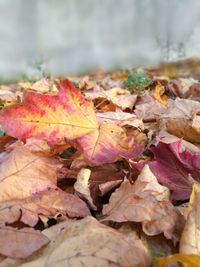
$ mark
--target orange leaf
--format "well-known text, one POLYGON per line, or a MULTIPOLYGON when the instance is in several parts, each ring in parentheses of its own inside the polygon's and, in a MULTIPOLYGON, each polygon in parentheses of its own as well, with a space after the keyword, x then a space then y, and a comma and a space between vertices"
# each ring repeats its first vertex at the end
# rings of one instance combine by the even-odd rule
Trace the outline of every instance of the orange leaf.
POLYGON ((180 264, 181 262, 183 267, 199 267, 200 265, 200 256, 196 255, 192 255, 178 254, 174 254, 174 255, 164 258, 158 258, 154 260, 154 267, 163 267, 172 266, 168 264, 179 262, 180 264))
POLYGON ((7 134, 20 139, 20 140, 24 140, 30 137, 35 137, 39 139, 42 139, 50 143, 59 144, 63 144, 66 138, 72 140, 80 137, 91 132, 98 128, 98 122, 97 122, 92 102, 86 101, 72 83, 67 80, 59 84, 60 90, 58 95, 45 95, 29 92, 26 96, 22 104, 13 106, 2 111, 0 115, 0 121, 2 128, 7 134))
POLYGON ((165 106, 167 106, 168 97, 165 95, 164 94, 165 90, 163 86, 158 84, 157 86, 156 84, 155 91, 153 93, 153 97, 161 104, 165 106))

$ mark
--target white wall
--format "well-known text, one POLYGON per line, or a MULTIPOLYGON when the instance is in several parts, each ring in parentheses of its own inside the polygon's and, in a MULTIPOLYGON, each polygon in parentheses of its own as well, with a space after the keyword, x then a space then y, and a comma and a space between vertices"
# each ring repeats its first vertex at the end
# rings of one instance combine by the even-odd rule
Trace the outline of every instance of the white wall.
POLYGON ((30 74, 35 71, 34 63, 42 57, 49 71, 55 75, 64 74, 76 74, 102 68, 107 70, 118 68, 128 68, 136 66, 154 64, 164 59, 176 59, 179 52, 179 56, 187 56, 200 55, 200 0, 195 0, 0 0, 0 78, 12 79, 19 78, 23 72, 30 74))

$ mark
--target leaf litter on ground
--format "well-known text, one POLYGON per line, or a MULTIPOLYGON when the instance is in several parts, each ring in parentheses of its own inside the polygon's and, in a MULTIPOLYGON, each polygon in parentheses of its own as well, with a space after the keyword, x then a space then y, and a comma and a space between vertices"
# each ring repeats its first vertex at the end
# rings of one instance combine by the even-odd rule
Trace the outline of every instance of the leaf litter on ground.
POLYGON ((31 266, 113 266, 129 267, 168 266, 172 263, 180 263, 184 266, 200 266, 199 202, 200 126, 199 122, 200 104, 200 92, 199 79, 178 73, 172 77, 158 77, 167 74, 159 70, 144 70, 131 74, 126 72, 107 74, 102 72, 86 77, 71 77, 67 80, 45 78, 35 83, 17 83, 13 85, 0 86, 1 109, 0 114, 0 127, 2 134, 0 138, 0 227, 2 241, 0 247, 0 266, 31 266))

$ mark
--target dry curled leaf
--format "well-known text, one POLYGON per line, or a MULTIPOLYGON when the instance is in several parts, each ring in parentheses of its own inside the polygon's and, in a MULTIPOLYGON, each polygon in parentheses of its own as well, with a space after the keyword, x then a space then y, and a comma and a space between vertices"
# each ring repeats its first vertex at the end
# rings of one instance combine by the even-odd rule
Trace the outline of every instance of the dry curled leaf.
POLYGON ((28 198, 21 200, 16 200, 1 202, 0 205, 0 225, 7 225, 12 224, 15 222, 20 221, 27 225, 32 226, 32 227, 36 225, 41 214, 47 218, 56 218, 60 215, 66 215, 71 218, 81 218, 85 217, 90 214, 90 212, 86 204, 79 198, 69 193, 66 193, 61 190, 56 188, 56 189, 47 190, 36 194, 28 198))
POLYGON ((200 115, 199 117, 200 111, 200 103, 196 101, 185 99, 175 98, 177 99, 173 102, 171 104, 165 113, 160 116, 160 128, 165 129, 170 133, 174 135, 184 139, 191 142, 198 143, 200 142, 200 115))
POLYGON ((79 173, 78 172, 76 183, 75 181, 74 187, 76 194, 81 198, 86 200, 89 205, 93 210, 97 210, 97 208, 94 204, 91 195, 89 187, 89 178, 90 180, 91 171, 90 169, 82 168, 79 173))
POLYGON ((137 99, 137 95, 132 95, 128 90, 120 88, 121 87, 115 87, 113 88, 108 90, 104 90, 100 88, 91 92, 86 91, 84 92, 86 99, 93 100, 98 98, 102 98, 110 101, 114 104, 122 108, 122 110, 128 109, 126 108, 132 109, 135 104, 137 99))
POLYGON ((177 241, 184 222, 184 220, 182 216, 177 209, 173 206, 169 200, 169 190, 165 187, 158 184, 157 180, 147 165, 143 169, 141 173, 138 177, 134 185, 130 184, 130 182, 126 180, 120 186, 111 196, 108 204, 104 206, 103 210, 103 214, 107 216, 102 220, 109 220, 117 222, 124 222, 128 221, 137 222, 141 222, 143 227, 144 232, 149 235, 156 235, 163 232, 166 237, 170 239, 171 238, 177 241))

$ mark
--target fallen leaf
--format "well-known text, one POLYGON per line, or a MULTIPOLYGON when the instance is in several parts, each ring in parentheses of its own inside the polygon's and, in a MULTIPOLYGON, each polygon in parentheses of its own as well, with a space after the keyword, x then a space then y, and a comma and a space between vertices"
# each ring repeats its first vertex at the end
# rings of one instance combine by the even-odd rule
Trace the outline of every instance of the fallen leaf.
POLYGON ((102 206, 102 201, 101 197, 118 186, 119 185, 120 185, 126 175, 126 174, 121 165, 116 163, 111 163, 113 164, 106 164, 98 166, 92 167, 91 170, 92 170, 89 182, 89 186, 91 194, 91 196, 96 206, 101 210, 102 206))
POLYGON ((19 200, 16 200, 0 202, 0 225, 9 225, 15 222, 20 221, 27 225, 32 226, 32 227, 36 225, 40 216, 42 215, 48 218, 55 218, 59 215, 66 215, 71 218, 81 218, 85 217, 90 214, 90 212, 86 204, 78 197, 68 193, 56 188, 56 189, 47 190, 33 195, 31 197, 19 200))
POLYGON ((103 90, 99 88, 95 92, 95 90, 91 92, 86 91, 84 92, 86 99, 93 100, 98 98, 102 98, 110 101, 114 104, 122 108, 122 110, 128 109, 126 108, 132 109, 135 104, 137 99, 137 95, 133 95, 127 90, 123 89, 119 87, 114 87, 114 88, 107 90, 103 90))
POLYGON ((8 85, 1 85, 0 88, 0 99, 4 106, 10 106, 20 102, 22 100, 23 96, 23 92, 22 92, 19 90, 17 90, 16 86, 8 85))
POLYGON ((167 144, 173 143, 179 141, 183 142, 182 143, 183 148, 190 151, 191 152, 196 153, 200 153, 200 148, 197 146, 193 144, 192 143, 182 139, 163 130, 159 132, 158 131, 156 138, 157 136, 156 142, 156 146, 159 142, 160 141, 167 144))
POLYGON ((126 125, 131 126, 137 128, 144 129, 144 126, 142 120, 137 118, 134 114, 132 114, 124 112, 105 112, 103 113, 97 113, 97 118, 100 123, 115 124, 121 126, 121 127, 126 125))
POLYGON ((126 158, 135 158, 141 153, 142 149, 140 145, 134 143, 134 137, 128 138, 124 129, 116 125, 110 124, 101 124, 98 129, 78 139, 77 141, 82 148, 84 157, 88 161, 90 165, 98 165, 106 163, 110 163, 114 162, 123 157, 126 158))
MULTIPOLYGON (((167 144, 159 142, 157 146, 150 149, 154 155, 154 160, 147 162, 151 170, 157 178, 159 182, 166 186, 172 190, 172 198, 177 200, 181 200, 188 199, 192 190, 192 186, 195 181, 199 183, 199 173, 200 175, 199 169, 200 153, 193 153, 187 150, 183 149, 181 141, 178 141, 173 143, 167 144)), ((137 163, 131 165, 140 170, 144 164, 137 163)))
POLYGON ((190 99, 193 100, 200 100, 200 90, 199 92, 200 86, 199 81, 192 78, 178 78, 180 79, 175 79, 170 81, 167 86, 167 87, 169 91, 170 92, 177 97, 190 99))
POLYGON ((121 267, 136 267, 141 266, 146 267, 150 266, 150 260, 146 249, 140 240, 131 238, 131 236, 127 236, 109 227, 99 223, 98 221, 91 217, 88 217, 80 221, 72 222, 69 221, 61 223, 42 232, 51 240, 49 245, 44 248, 29 259, 26 260, 28 261, 20 266, 23 267, 37 267, 46 266, 50 267, 57 266, 55 267, 68 266, 93 266, 100 267, 104 266, 121 267))
POLYGON ((184 220, 178 211, 171 203, 169 200, 169 190, 165 187, 160 185, 157 181, 155 177, 147 165, 143 169, 141 173, 138 177, 134 185, 131 185, 129 181, 125 180, 121 185, 111 196, 108 204, 104 206, 103 211, 103 215, 107 216, 102 220, 109 220, 117 222, 124 222, 128 221, 137 222, 141 222, 143 227, 143 231, 148 235, 155 235, 159 234, 163 232, 166 238, 170 239, 173 238, 176 242, 179 238, 180 230, 183 226, 184 220))
POLYGON ((160 128, 165 129, 170 133, 180 138, 182 138, 188 141, 196 143, 200 143, 200 129, 199 125, 200 119, 199 113, 200 115, 200 103, 196 101, 186 99, 182 99, 176 98, 176 100, 169 105, 169 107, 165 113, 160 116, 160 128))
POLYGON ((31 90, 42 93, 49 93, 49 92, 53 93, 57 93, 58 91, 53 81, 50 80, 46 78, 43 78, 38 81, 32 84, 29 82, 20 82, 17 86, 23 90, 31 90))
POLYGON ((146 122, 149 121, 153 121, 159 119, 161 115, 162 114, 166 112, 166 107, 161 104, 157 101, 151 101, 150 103, 146 103, 138 105, 136 105, 134 112, 138 118, 139 119, 141 119, 146 122))
POLYGON ((160 84, 159 84, 155 86, 155 89, 153 93, 152 94, 152 95, 155 99, 156 100, 161 104, 165 106, 167 106, 168 100, 168 98, 165 94, 164 96, 165 90, 164 86, 163 86, 160 84))
POLYGON ((29 92, 26 96, 22 104, 3 109, 0 115, 0 121, 2 129, 9 135, 24 140, 31 137, 42 139, 50 143, 60 144, 65 143, 65 138, 72 140, 98 129, 98 125, 92 102, 86 101, 79 91, 74 87, 72 83, 67 80, 59 84, 60 88, 58 95, 45 95, 29 92))
POLYGON ((55 188, 57 180, 56 172, 57 168, 61 166, 60 162, 56 159, 51 157, 47 157, 35 154, 30 152, 25 146, 19 144, 9 153, 1 153, 0 162, 1 163, 0 168, 0 202, 4 201, 21 199, 26 198, 32 195, 32 194, 40 192, 49 188, 55 188))
POLYGON ((89 186, 89 179, 91 174, 91 170, 90 169, 82 168, 79 172, 77 176, 77 179, 74 185, 74 188, 77 195, 81 198, 85 200, 86 200, 89 205, 93 210, 97 210, 97 207, 95 206, 91 197, 89 186))
POLYGON ((193 186, 193 191, 191 195, 189 208, 188 209, 189 213, 187 217, 186 223, 181 237, 180 244, 180 253, 189 255, 191 254, 195 254, 200 256, 200 215, 199 217, 200 211, 200 184, 197 184, 193 186))
MULTIPOLYGON (((174 255, 164 258, 160 258, 154 259, 154 263, 153 266, 156 267, 166 267, 171 266, 173 265, 168 265, 172 263, 177 263, 177 262, 181 263, 183 267, 199 267, 200 265, 200 256, 194 255, 193 255, 175 254, 174 255)), ((177 267, 181 265, 176 265, 177 267)))
POLYGON ((29 228, 16 229, 11 227, 0 227, 1 242, 0 243, 0 253, 5 256, 7 256, 13 258, 26 258, 35 252, 48 243, 49 243, 49 239, 43 234, 39 231, 29 228))

